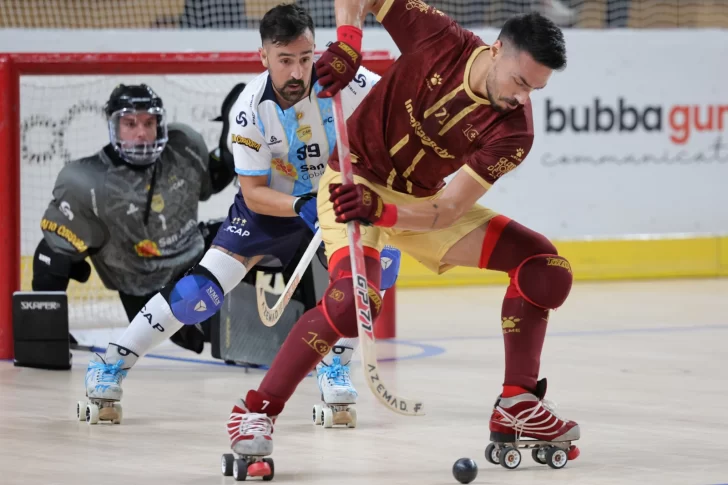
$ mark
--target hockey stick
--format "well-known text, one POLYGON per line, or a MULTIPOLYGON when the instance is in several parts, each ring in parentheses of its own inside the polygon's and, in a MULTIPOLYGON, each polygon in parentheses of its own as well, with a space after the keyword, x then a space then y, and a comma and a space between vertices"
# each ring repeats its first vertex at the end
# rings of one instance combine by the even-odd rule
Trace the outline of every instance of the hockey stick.
POLYGON ((266 289, 261 279, 256 279, 256 288, 258 312, 261 320, 266 327, 274 327, 282 315, 307 268, 316 254, 322 242, 322 234, 320 229, 318 229, 291 276, 282 294, 272 308, 268 306, 266 298, 266 289))
MULTIPOLYGON (((390 392, 388 388, 379 376, 372 317, 369 306, 369 296, 361 235, 358 221, 347 222, 347 229, 349 244, 358 328, 358 333, 361 343, 363 367, 368 386, 378 399, 391 410, 400 414, 412 416, 424 416, 424 405, 422 401, 407 399, 390 392)), ((342 181, 345 185, 354 183, 352 164, 350 156, 348 139, 340 92, 333 96, 333 111, 342 181)))

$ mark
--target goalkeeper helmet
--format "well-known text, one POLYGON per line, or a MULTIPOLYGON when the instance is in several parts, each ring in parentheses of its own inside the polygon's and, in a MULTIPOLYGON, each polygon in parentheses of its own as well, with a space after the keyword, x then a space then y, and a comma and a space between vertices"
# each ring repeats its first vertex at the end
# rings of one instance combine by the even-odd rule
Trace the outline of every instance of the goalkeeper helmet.
POLYGON ((123 160, 132 165, 141 166, 150 165, 158 159, 165 147, 168 140, 168 133, 165 112, 161 98, 148 86, 144 84, 136 85, 126 85, 120 84, 112 92, 104 108, 107 119, 111 144, 123 160))

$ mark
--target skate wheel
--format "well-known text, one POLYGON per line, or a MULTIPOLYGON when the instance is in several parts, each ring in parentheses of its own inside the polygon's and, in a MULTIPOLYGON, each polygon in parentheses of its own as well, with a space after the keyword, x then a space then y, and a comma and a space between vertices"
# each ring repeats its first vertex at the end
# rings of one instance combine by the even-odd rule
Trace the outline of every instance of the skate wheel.
POLYGON ((99 420, 99 408, 97 404, 91 403, 86 404, 85 417, 87 423, 93 425, 98 424, 99 420))
POLYGON ((545 459, 545 448, 539 447, 532 449, 532 457, 535 462, 542 465, 548 464, 547 463, 545 459))
POLYGON ((516 468, 520 465, 521 459, 521 455, 519 451, 515 448, 511 446, 504 446, 500 451, 499 457, 499 461, 500 465, 507 469, 511 470, 516 468))
POLYGON ((580 456, 580 451, 578 447, 574 445, 571 445, 568 450, 567 455, 567 457, 569 461, 573 461, 574 460, 580 456))
POLYGON ((322 406, 319 404, 317 404, 313 406, 313 421, 315 425, 321 425, 322 423, 322 406))
POLYGON ((116 414, 116 417, 112 420, 112 424, 121 424, 123 416, 122 408, 121 403, 115 402, 112 406, 116 414))
POLYGON ((87 405, 86 401, 78 401, 77 404, 77 410, 76 408, 77 415, 77 419, 80 421, 85 421, 86 419, 85 410, 87 405))
POLYGON ((267 462, 262 461, 258 461, 248 465, 247 474, 252 477, 266 477, 271 475, 271 471, 270 466, 267 462))
POLYGON ((233 478, 237 481, 245 481, 247 477, 247 473, 248 465, 247 461, 243 459, 235 459, 233 463, 233 468, 232 472, 233 478))
POLYGON ((228 453, 228 454, 222 454, 221 465, 222 476, 233 476, 233 469, 234 455, 228 453))
POLYGON ((263 477, 263 481, 271 481, 274 477, 274 463, 272 458, 265 458, 261 461, 268 464, 270 472, 269 474, 263 477))
POLYGON ((333 426, 333 412, 331 408, 325 407, 322 410, 322 424, 324 428, 332 428, 333 426))
POLYGON ((357 416, 356 409, 352 407, 348 409, 348 411, 350 415, 350 420, 347 424, 348 429, 349 428, 356 428, 357 424, 357 416))
POLYGON ((499 464, 499 458, 500 450, 496 447, 495 443, 490 443, 485 450, 485 459, 490 463, 495 465, 499 464))
POLYGON ((565 450, 555 447, 551 447, 546 450, 545 458, 546 462, 551 468, 558 469, 563 468, 566 464, 568 460, 567 452, 565 450))

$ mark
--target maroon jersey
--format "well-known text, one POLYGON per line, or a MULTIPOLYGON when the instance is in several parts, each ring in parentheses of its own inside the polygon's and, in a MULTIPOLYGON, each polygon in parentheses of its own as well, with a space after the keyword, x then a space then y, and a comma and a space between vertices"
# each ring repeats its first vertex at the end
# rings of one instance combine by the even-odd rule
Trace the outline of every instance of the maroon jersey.
MULTIPOLYGON (((531 148, 533 137, 531 102, 505 113, 498 113, 489 106, 489 102, 472 91, 467 81, 474 58, 488 48, 481 39, 458 25, 443 13, 419 0, 387 0, 376 17, 389 32, 402 54, 364 99, 347 122, 354 172, 367 179, 400 192, 412 194, 419 197, 433 195, 444 186, 444 178, 463 167, 486 188, 521 163, 531 148)), ((338 154, 334 150, 330 162, 331 167, 339 171, 338 154)))

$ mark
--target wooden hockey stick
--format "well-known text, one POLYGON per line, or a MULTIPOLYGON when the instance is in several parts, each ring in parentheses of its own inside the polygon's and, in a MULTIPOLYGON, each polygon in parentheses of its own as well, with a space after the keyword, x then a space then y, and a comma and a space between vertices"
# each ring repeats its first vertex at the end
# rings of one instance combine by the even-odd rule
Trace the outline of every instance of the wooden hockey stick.
POLYGON ((273 327, 277 323, 287 306, 303 275, 320 247, 322 240, 322 234, 320 229, 318 229, 291 276, 283 292, 275 304, 272 308, 268 306, 266 296, 266 288, 261 279, 256 279, 256 283, 257 305, 260 318, 264 325, 268 327, 273 327))
MULTIPOLYGON (((425 414, 423 402, 402 397, 391 392, 379 376, 372 317, 369 306, 369 296, 361 235, 358 221, 350 221, 347 225, 357 319, 358 334, 361 342, 363 367, 367 384, 374 395, 389 409, 400 414, 412 416, 421 416, 425 414)), ((333 110, 342 182, 346 184, 354 183, 352 164, 350 156, 348 139, 342 105, 341 94, 337 93, 333 98, 333 110)))

